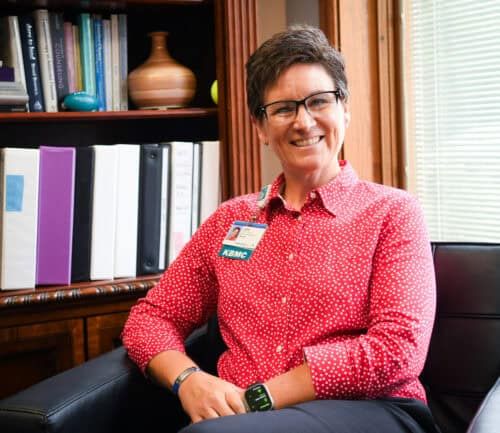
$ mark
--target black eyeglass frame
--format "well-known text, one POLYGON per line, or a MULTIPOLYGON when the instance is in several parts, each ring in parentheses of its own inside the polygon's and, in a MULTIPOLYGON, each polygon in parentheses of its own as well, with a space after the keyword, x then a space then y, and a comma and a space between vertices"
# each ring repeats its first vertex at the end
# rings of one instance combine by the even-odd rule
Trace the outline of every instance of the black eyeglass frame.
POLYGON ((334 90, 326 91, 320 91, 309 95, 301 100, 280 100, 269 103, 260 107, 259 109, 259 113, 263 114, 266 119, 268 118, 266 108, 272 105, 280 103, 291 103, 291 102, 295 103, 295 117, 298 113, 299 106, 303 105, 308 114, 311 114, 308 109, 306 102, 309 99, 320 94, 331 93, 335 95, 336 99, 336 103, 338 103, 339 99, 342 99, 343 95, 342 91, 338 89, 334 90))

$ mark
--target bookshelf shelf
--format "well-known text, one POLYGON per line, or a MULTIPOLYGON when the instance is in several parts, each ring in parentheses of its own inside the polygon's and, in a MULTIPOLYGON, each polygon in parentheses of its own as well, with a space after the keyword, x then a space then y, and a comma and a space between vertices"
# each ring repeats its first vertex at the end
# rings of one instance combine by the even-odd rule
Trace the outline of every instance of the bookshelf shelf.
POLYGON ((45 122, 50 123, 55 122, 92 121, 103 121, 124 120, 143 119, 141 120, 154 119, 197 118, 209 118, 216 117, 218 113, 217 107, 211 108, 200 108, 194 107, 192 108, 178 108, 166 110, 142 110, 95 112, 64 112, 48 113, 44 112, 34 113, 2 113, 0 116, 0 123, 22 123, 45 122))
POLYGON ((156 284, 162 274, 154 274, 135 278, 118 279, 103 281, 94 281, 72 284, 68 286, 55 286, 39 287, 35 289, 19 290, 0 292, 0 311, 7 309, 36 304, 46 304, 77 300, 84 301, 88 298, 95 297, 115 296, 121 294, 145 293, 156 284))

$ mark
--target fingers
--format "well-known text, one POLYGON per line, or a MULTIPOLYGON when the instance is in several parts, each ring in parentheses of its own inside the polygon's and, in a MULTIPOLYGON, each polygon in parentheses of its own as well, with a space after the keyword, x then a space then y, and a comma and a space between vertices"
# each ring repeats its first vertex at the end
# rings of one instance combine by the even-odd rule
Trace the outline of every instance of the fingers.
POLYGON ((238 414, 242 414, 246 413, 246 409, 241 397, 237 392, 232 392, 234 393, 230 393, 226 394, 226 401, 229 406, 233 412, 233 413, 238 414))

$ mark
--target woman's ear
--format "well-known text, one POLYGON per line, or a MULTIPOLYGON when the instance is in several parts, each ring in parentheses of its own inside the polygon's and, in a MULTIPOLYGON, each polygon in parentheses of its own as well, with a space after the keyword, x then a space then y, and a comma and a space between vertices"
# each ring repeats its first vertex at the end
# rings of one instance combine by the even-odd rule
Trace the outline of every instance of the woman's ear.
POLYGON ((267 145, 268 143, 268 137, 263 120, 262 119, 258 119, 253 116, 251 116, 251 120, 257 130, 259 140, 262 144, 267 145))

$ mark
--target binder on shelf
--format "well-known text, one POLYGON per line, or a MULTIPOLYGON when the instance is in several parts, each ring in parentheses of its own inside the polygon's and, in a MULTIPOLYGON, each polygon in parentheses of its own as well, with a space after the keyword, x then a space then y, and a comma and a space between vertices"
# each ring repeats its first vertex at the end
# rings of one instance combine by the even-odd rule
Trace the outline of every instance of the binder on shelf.
POLYGON ((192 201, 191 224, 191 236, 195 233, 199 225, 200 221, 200 199, 201 187, 200 183, 201 179, 201 162, 202 154, 201 156, 202 148, 200 142, 193 142, 193 166, 192 189, 192 201))
POLYGON ((48 9, 39 9, 34 11, 35 28, 38 46, 38 51, 44 100, 45 110, 48 112, 58 112, 57 99, 53 50, 50 29, 48 9))
POLYGON ((92 145, 94 156, 93 202, 92 211, 91 252, 91 259, 90 276, 91 280, 108 279, 112 279, 114 274, 116 207, 118 153, 115 146, 103 145, 92 145))
POLYGON ((139 212, 138 232, 137 275, 143 275, 159 272, 159 255, 161 226, 162 160, 163 154, 162 147, 157 144, 141 144, 140 167, 139 212))
POLYGON ((90 281, 91 238, 92 216, 93 188, 94 162, 93 149, 89 147, 80 147, 76 149, 74 213, 72 263, 71 282, 90 281))
POLYGON ((159 257, 158 261, 159 265, 159 271, 165 270, 168 265, 168 259, 167 261, 168 253, 168 209, 170 189, 170 163, 169 165, 170 157, 170 148, 169 144, 161 144, 162 152, 162 168, 161 191, 160 216, 160 233, 159 237, 160 241, 159 246, 159 257))
POLYGON ((36 250, 38 219, 39 156, 39 149, 4 148, 0 150, 0 171, 1 175, 0 194, 1 215, 0 234, 1 238, 0 259, 0 289, 31 289, 35 287, 36 279, 36 250))
POLYGON ((40 285, 55 284, 69 284, 71 280, 71 269, 73 222, 74 185, 75 173, 75 148, 69 147, 58 147, 40 146, 39 188, 38 221, 37 260, 36 283, 40 285))
POLYGON ((201 189, 200 200, 200 225, 218 208, 220 201, 220 145, 219 141, 201 141, 202 149, 201 189))
POLYGON ((140 147, 136 145, 119 144, 115 146, 118 153, 117 182, 117 195, 116 220, 114 274, 114 278, 125 277, 136 277, 137 249, 138 212, 139 198, 139 178, 140 156, 140 147))
POLYGON ((169 244, 168 250, 169 256, 169 264, 173 262, 183 247, 191 237, 192 191, 193 165, 193 142, 170 142, 170 184, 169 227, 169 232, 168 236, 169 244))

